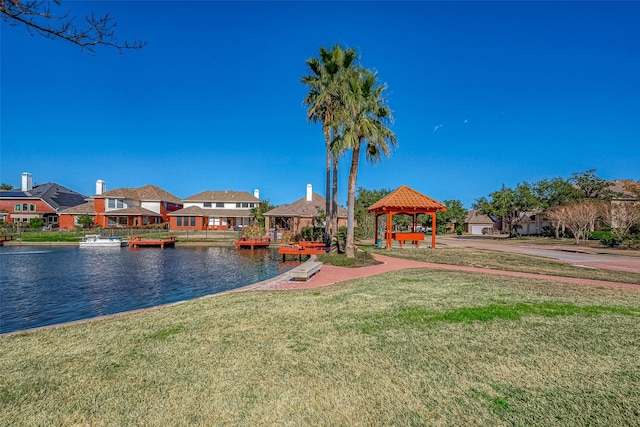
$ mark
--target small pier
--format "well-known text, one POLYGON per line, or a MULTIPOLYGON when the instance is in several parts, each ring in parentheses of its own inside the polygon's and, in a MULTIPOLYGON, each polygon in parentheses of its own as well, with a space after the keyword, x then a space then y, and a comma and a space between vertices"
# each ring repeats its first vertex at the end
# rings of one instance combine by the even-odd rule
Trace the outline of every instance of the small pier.
POLYGON ((9 241, 13 240, 14 235, 12 234, 7 234, 5 235, 1 235, 0 238, 0 246, 3 246, 5 241, 9 241))
POLYGON ((177 240, 177 236, 167 236, 163 238, 155 239, 146 239, 141 236, 130 236, 129 247, 135 248, 142 247, 160 247, 162 250, 166 247, 174 247, 177 240))
POLYGON ((284 245, 280 247, 278 251, 283 257, 283 263, 285 260, 287 255, 297 255, 299 260, 301 260, 303 255, 308 256, 316 254, 322 254, 327 252, 328 248, 326 248, 324 243, 320 242, 301 242, 296 246, 288 246, 284 245))
POLYGON ((247 248, 254 249, 254 247, 268 247, 271 241, 270 237, 255 238, 251 239, 247 239, 246 236, 242 236, 239 240, 235 242, 236 249, 241 248, 247 248))

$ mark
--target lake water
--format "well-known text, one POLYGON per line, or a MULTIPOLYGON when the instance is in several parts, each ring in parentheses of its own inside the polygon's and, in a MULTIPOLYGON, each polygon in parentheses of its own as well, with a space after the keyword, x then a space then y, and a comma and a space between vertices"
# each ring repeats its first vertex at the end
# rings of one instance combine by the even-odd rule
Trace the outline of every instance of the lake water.
POLYGON ((157 249, 50 247, 0 247, 0 333, 4 333, 155 306, 199 297, 237 288, 274 277, 289 270, 293 265, 279 263, 279 256, 276 250, 267 249, 245 250, 211 247, 157 249))

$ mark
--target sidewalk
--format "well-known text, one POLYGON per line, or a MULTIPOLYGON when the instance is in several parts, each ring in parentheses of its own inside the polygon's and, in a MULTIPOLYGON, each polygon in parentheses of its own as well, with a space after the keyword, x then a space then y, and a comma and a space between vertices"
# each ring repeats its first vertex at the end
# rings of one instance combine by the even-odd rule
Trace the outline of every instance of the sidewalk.
POLYGON ((305 282, 291 281, 287 273, 270 280, 238 289, 234 291, 257 290, 277 290, 310 289, 322 287, 349 280, 371 276, 387 272, 415 268, 426 268, 444 270, 459 271, 536 279, 570 283, 605 286, 614 286, 640 290, 640 284, 637 285, 606 281, 565 277, 528 273, 504 271, 491 269, 440 264, 406 260, 377 254, 373 254, 374 258, 382 263, 374 266, 354 268, 339 267, 325 264, 318 273, 305 282))

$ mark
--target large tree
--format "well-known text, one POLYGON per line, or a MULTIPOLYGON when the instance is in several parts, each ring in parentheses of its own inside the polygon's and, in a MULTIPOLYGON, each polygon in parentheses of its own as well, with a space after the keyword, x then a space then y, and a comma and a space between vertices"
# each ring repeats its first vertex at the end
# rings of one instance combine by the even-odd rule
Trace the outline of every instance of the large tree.
POLYGON ((361 151, 364 150, 367 160, 374 163, 379 161, 382 154, 389 156, 391 147, 397 144, 395 133, 388 128, 393 119, 391 111, 387 104, 386 93, 387 85, 379 83, 376 74, 368 70, 350 74, 347 84, 341 89, 342 109, 336 112, 336 121, 339 125, 339 134, 335 143, 340 151, 351 150, 351 163, 348 180, 348 201, 347 234, 345 251, 348 258, 355 258, 354 225, 356 184, 361 151))
POLYGON ((265 227, 265 220, 264 213, 265 213, 275 208, 276 206, 270 203, 269 199, 264 199, 255 207, 250 209, 250 213, 254 219, 256 225, 258 225, 263 228, 265 227))
POLYGON ((541 180, 534 184, 533 190, 540 203, 542 209, 549 209, 561 205, 577 201, 584 197, 583 193, 574 185, 569 181, 559 177, 555 178, 549 179, 546 178, 541 180))
MULTIPOLYGON (((451 223, 457 226, 462 226, 466 219, 468 212, 464 207, 461 201, 457 199, 451 200, 444 200, 443 203, 446 207, 446 211, 436 211, 436 223, 445 227, 447 223, 451 223)), ((431 215, 423 215, 430 225, 431 215)))
POLYGON ((338 43, 330 50, 320 46, 319 58, 309 58, 306 62, 311 73, 300 80, 310 88, 302 104, 308 107, 307 117, 310 122, 321 123, 325 141, 326 153, 325 165, 326 169, 326 204, 325 241, 330 242, 332 233, 337 232, 338 171, 338 154, 333 143, 336 124, 334 118, 336 111, 341 108, 340 90, 345 83, 348 74, 357 68, 357 50, 350 48, 344 49, 338 43), (333 183, 331 177, 331 169, 333 165, 333 183))
MULTIPOLYGON (((120 42, 115 33, 116 22, 108 13, 102 16, 97 16, 93 14, 86 16, 81 20, 71 15, 69 11, 52 12, 51 1, 45 0, 0 0, 0 14, 5 22, 11 25, 24 25, 31 34, 36 33, 48 38, 58 38, 73 43, 90 53, 94 53, 97 46, 105 46, 112 47, 121 52, 126 49, 138 49, 146 46, 146 41, 135 40, 120 42)), ((62 0, 53 0, 57 7, 62 0)))
POLYGON ((584 198, 591 199, 608 199, 620 195, 609 188, 613 185, 613 183, 597 176, 595 173, 596 169, 592 169, 579 173, 574 173, 569 180, 582 194, 584 198))
POLYGON ((522 219, 524 213, 540 207, 540 202, 534 193, 531 184, 525 182, 519 185, 514 189, 508 188, 503 184, 501 190, 490 193, 489 198, 483 197, 475 201, 474 208, 479 210, 479 214, 496 216, 501 218, 503 225, 509 233, 510 237, 515 237, 519 236, 518 229, 520 227, 519 223, 522 219))
POLYGON ((373 238, 375 234, 375 215, 368 212, 368 208, 379 200, 390 193, 390 189, 369 190, 364 188, 358 188, 357 195, 355 201, 355 206, 354 217, 362 231, 365 238, 373 238))

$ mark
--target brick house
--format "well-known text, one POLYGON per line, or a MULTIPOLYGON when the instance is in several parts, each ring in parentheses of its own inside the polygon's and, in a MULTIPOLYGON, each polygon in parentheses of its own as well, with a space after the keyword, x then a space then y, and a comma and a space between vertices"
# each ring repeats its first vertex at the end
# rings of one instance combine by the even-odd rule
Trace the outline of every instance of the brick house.
POLYGON ((15 223, 27 223, 33 218, 42 218, 46 227, 50 229, 59 227, 59 212, 68 208, 84 203, 86 196, 55 183, 49 183, 33 186, 31 174, 24 172, 22 176, 21 190, 6 190, 0 191, 0 221, 15 223))
POLYGON ((73 229, 77 224, 77 220, 80 215, 86 214, 93 217, 95 225, 105 228, 116 227, 132 227, 168 223, 170 213, 183 207, 181 200, 168 192, 156 186, 148 185, 137 188, 121 188, 105 192, 106 184, 100 179, 96 183, 96 194, 86 199, 86 203, 65 210, 60 212, 60 229, 73 229))
POLYGON ((215 230, 222 231, 239 229, 253 224, 253 218, 251 214, 251 209, 260 206, 259 190, 255 190, 253 195, 248 192, 227 190, 229 191, 205 191, 189 197, 183 200, 183 208, 169 214, 171 230, 215 230))
MULTIPOLYGON (((309 183, 307 186, 306 196, 290 204, 279 206, 265 213, 264 212, 266 230, 270 230, 275 227, 280 231, 289 231, 299 235, 303 227, 314 226, 315 219, 319 216, 319 212, 324 212, 326 208, 326 201, 324 197, 312 191, 312 187, 309 183)), ((338 206, 338 226, 346 226, 347 220, 347 210, 341 206, 338 206)))

